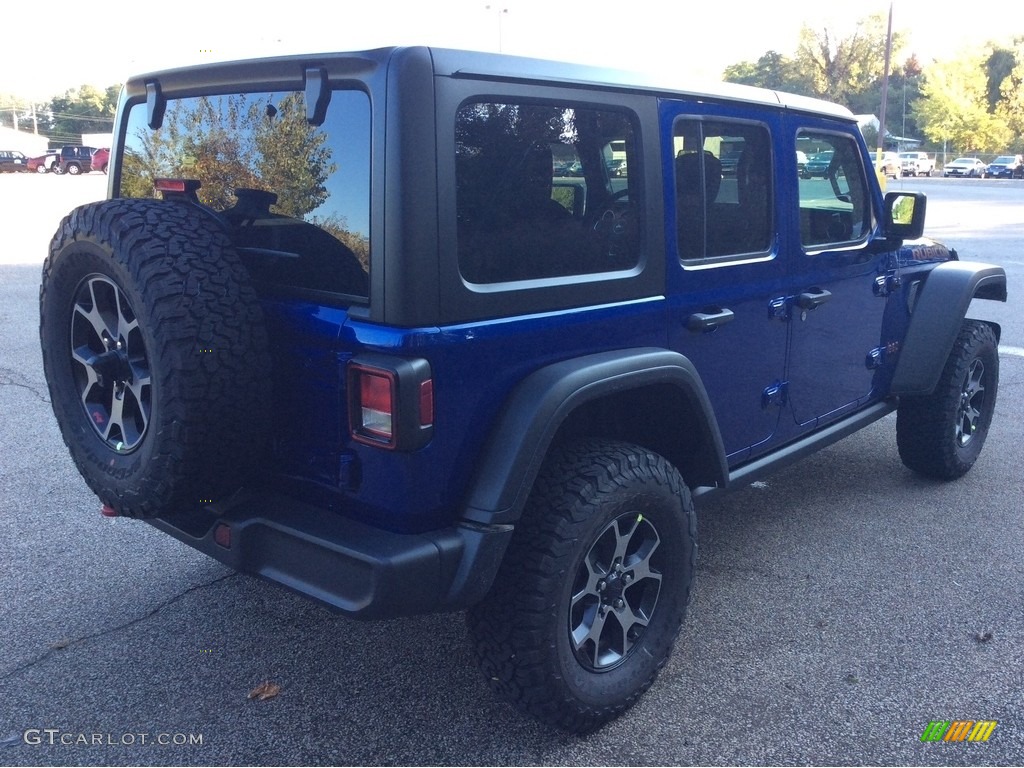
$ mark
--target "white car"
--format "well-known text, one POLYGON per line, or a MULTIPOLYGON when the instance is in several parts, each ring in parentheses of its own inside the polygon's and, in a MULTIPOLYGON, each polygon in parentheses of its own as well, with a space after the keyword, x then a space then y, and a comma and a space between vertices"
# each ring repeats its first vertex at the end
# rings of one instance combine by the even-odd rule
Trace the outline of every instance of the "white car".
POLYGON ((943 169, 943 177, 955 176, 964 177, 981 177, 987 171, 987 165, 983 162, 976 158, 959 158, 946 164, 943 169))

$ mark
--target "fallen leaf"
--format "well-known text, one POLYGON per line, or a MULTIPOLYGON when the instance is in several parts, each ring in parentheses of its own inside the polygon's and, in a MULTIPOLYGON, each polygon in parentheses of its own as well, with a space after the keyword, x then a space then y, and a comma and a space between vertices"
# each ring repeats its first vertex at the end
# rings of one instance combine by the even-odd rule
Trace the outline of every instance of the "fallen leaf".
POLYGON ((280 693, 281 689, 280 685, 267 681, 265 681, 248 693, 248 699, 255 699, 259 701, 267 700, 275 697, 280 693))

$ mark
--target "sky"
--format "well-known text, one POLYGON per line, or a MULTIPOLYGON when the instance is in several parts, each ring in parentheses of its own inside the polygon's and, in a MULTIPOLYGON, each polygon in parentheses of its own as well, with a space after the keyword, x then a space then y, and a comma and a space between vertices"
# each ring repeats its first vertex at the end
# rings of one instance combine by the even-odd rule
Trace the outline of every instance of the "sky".
POLYGON ((824 0, 733 0, 703 3, 652 0, 314 0, 224 2, 220 0, 99 0, 89 3, 54 0, 36 20, 24 11, 18 15, 25 35, 15 40, 9 34, 0 48, 0 92, 42 101, 85 83, 105 88, 132 75, 169 67, 270 55, 356 50, 392 45, 422 44, 491 51, 637 70, 676 70, 688 79, 718 79, 728 64, 755 60, 768 50, 793 55, 801 26, 833 29, 843 37, 852 32, 856 21, 876 12, 887 15, 892 5, 894 30, 904 32, 910 40, 897 62, 914 52, 923 63, 935 58, 952 58, 963 49, 992 40, 1009 46, 1015 34, 1024 38, 1024 2, 1011 5, 1004 0, 975 0, 970 7, 971 22, 958 23, 954 14, 940 14, 933 0, 859 0, 853 4, 824 0), (35 33, 34 26, 51 24, 65 13, 96 20, 56 39, 35 33))

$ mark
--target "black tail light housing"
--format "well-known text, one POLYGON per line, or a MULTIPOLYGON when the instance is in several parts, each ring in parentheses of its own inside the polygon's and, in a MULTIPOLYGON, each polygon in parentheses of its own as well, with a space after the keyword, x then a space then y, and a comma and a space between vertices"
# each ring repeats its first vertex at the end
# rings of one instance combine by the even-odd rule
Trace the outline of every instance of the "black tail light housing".
POLYGON ((354 357, 347 365, 347 382, 349 422, 351 438, 357 442, 393 450, 411 451, 424 447, 433 436, 434 405, 433 381, 429 364, 426 360, 397 358, 383 355, 367 354, 354 357))

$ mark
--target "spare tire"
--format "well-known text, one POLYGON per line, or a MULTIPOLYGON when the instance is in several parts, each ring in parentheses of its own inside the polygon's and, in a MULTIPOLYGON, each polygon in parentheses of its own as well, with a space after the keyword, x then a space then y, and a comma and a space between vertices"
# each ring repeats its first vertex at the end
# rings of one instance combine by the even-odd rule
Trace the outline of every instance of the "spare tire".
POLYGON ((270 396, 268 342, 260 304, 241 260, 222 226, 206 211, 183 201, 117 199, 83 205, 65 217, 51 242, 40 289, 40 331, 45 375, 59 428, 78 470, 101 501, 123 515, 144 518, 186 511, 223 498, 244 485, 263 458, 270 396))

